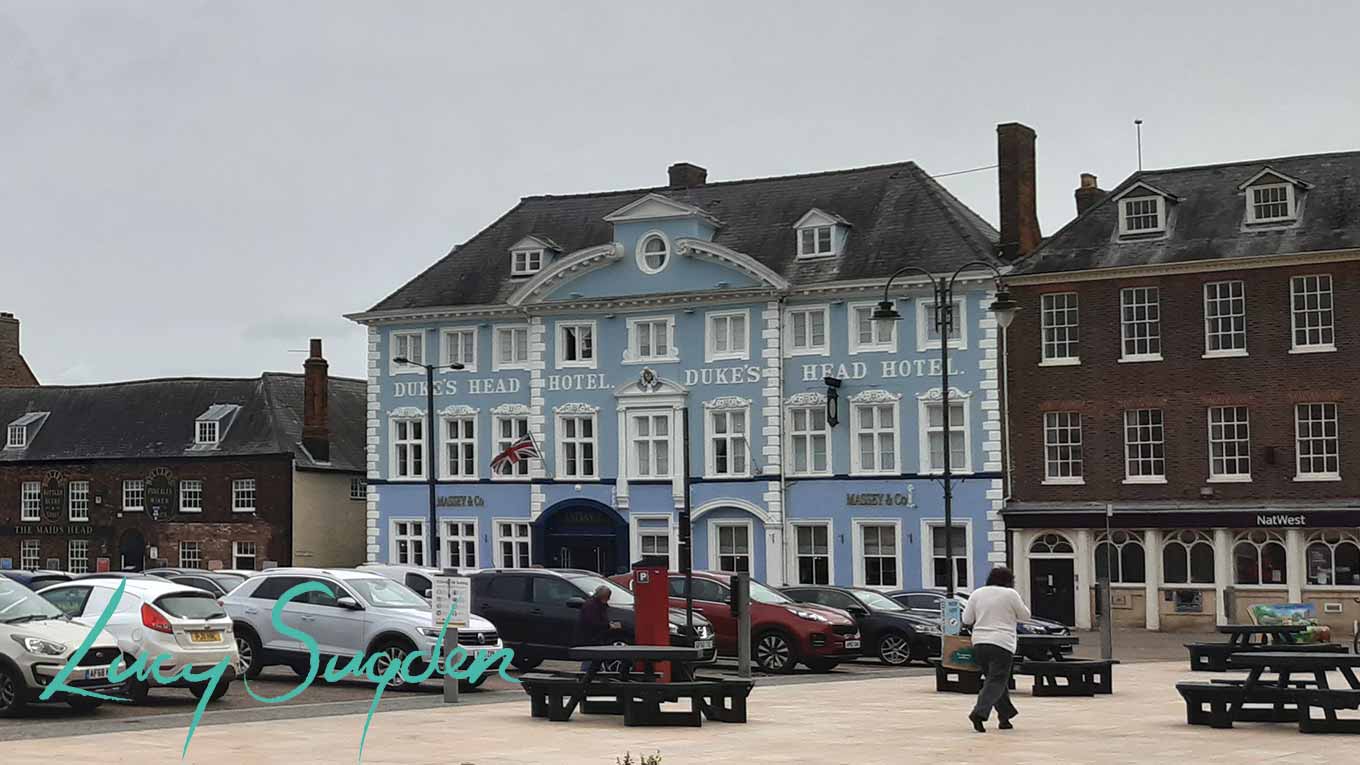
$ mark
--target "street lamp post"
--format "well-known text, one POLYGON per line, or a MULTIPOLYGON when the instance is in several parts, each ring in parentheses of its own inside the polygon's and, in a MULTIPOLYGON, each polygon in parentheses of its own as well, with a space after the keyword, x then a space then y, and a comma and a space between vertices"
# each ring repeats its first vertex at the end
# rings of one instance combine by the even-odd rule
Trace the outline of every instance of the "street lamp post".
POLYGON ((428 490, 428 544, 430 564, 432 568, 439 568, 439 553, 436 512, 437 492, 436 484, 435 425, 433 378, 435 369, 448 369, 456 371, 464 369, 464 365, 457 362, 446 365, 429 365, 411 360, 406 357, 394 357, 393 362, 400 364, 422 367, 426 373, 427 412, 425 424, 426 462, 425 468, 428 490))
POLYGON ((935 275, 917 266, 904 266, 892 274, 885 285, 883 298, 872 313, 872 319, 882 325, 890 326, 901 318, 889 294, 893 281, 902 274, 912 272, 922 275, 932 286, 935 298, 934 321, 940 338, 942 434, 943 438, 942 471, 944 510, 944 541, 946 564, 946 597, 952 600, 955 594, 956 576, 952 543, 952 454, 949 388, 949 361, 948 344, 954 321, 953 306, 953 289, 955 281, 964 270, 978 265, 991 271, 996 278, 997 295, 990 307, 1003 331, 1009 326, 1020 307, 1012 298, 1003 283, 1001 273, 992 265, 984 261, 974 261, 963 265, 947 278, 935 275))

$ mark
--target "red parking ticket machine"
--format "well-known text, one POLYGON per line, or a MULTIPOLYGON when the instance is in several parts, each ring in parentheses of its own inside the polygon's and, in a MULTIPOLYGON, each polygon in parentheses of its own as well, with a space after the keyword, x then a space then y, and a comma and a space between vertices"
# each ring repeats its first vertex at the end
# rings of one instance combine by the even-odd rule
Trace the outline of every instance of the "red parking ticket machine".
MULTIPOLYGON (((635 642, 639 645, 670 645, 669 604, 668 559, 660 556, 646 556, 632 565, 635 621, 635 642)), ((664 680, 669 682, 670 672, 669 662, 661 662, 656 665, 664 680)))

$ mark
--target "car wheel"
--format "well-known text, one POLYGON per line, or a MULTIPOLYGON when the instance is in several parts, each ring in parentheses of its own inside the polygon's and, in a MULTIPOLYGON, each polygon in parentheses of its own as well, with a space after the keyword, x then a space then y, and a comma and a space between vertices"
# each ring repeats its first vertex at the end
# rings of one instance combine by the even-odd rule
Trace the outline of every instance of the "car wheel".
POLYGON ((909 636, 899 632, 890 632, 881 636, 878 642, 877 650, 880 661, 885 664, 892 666, 904 666, 911 662, 912 654, 909 636))
POLYGON ((530 656, 514 654, 511 661, 512 665, 517 669, 524 671, 530 671, 536 668, 542 663, 543 659, 537 656, 530 656))
POLYGON ((801 662, 806 666, 813 671, 819 673, 826 673, 831 671, 839 665, 840 661, 820 659, 808 659, 801 662))
POLYGON ((239 656, 242 676, 248 679, 255 679, 259 677, 264 667, 262 659, 262 647, 259 639, 251 630, 240 629, 236 630, 236 644, 239 656))
POLYGON ((104 703, 99 699, 93 699, 81 697, 71 697, 66 702, 69 706, 78 713, 85 714, 91 713, 104 703))
POLYGON ((792 671, 796 662, 790 640, 783 633, 771 631, 761 634, 756 639, 753 654, 756 665, 763 671, 774 674, 785 674, 792 671))
MULTIPOLYGON (((213 691, 209 701, 218 701, 226 694, 230 686, 230 682, 219 682, 213 691)), ((207 683, 192 684, 189 688, 192 695, 197 699, 202 699, 203 696, 207 689, 207 683)))
POLYGON ((22 712, 26 707, 26 702, 23 695, 23 687, 21 679, 12 670, 0 665, 0 718, 14 716, 22 712))
MULTIPOLYGON (((408 640, 392 640, 383 644, 375 655, 375 660, 373 664, 374 675, 380 677, 385 674, 393 663, 400 665, 415 648, 408 640)), ((416 687, 419 683, 407 683, 398 672, 390 681, 387 687, 393 690, 409 690, 416 687)), ((412 672, 419 672, 418 668, 412 666, 412 672)))

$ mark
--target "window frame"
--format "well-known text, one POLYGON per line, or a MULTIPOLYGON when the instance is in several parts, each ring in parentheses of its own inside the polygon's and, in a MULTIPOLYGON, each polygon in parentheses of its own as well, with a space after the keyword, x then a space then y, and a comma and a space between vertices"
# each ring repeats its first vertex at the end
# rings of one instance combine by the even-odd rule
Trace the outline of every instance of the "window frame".
POLYGON ((848 355, 855 355, 866 353, 897 353, 900 335, 897 326, 901 321, 888 324, 891 337, 887 341, 881 337, 879 322, 872 320, 872 312, 877 306, 877 302, 872 301, 848 302, 846 308, 848 339, 848 355), (863 308, 870 312, 870 320, 872 340, 862 344, 859 337, 859 312, 863 308))
POLYGON ((531 352, 530 328, 529 323, 515 323, 493 324, 491 333, 492 341, 491 353, 492 357, 492 371, 521 371, 529 369, 531 352), (514 338, 514 333, 523 332, 524 338, 524 359, 503 359, 500 338, 503 333, 511 333, 512 351, 518 352, 518 344, 514 338))
POLYGON ((256 566, 260 563, 257 543, 252 540, 232 541, 232 568, 244 570, 257 570, 256 566), (252 566, 248 567, 241 565, 240 560, 247 557, 253 561, 252 566), (244 545, 250 545, 250 554, 242 552, 244 545))
POLYGON ((1338 548, 1345 544, 1357 548, 1357 556, 1360 557, 1360 534, 1353 528, 1316 529, 1305 541, 1304 548, 1305 566, 1303 585, 1304 588, 1335 589, 1343 589, 1351 591, 1360 591, 1360 572, 1353 572, 1352 576, 1353 582, 1346 584, 1336 583, 1336 556, 1338 548), (1310 549, 1317 544, 1327 547, 1327 566, 1326 570, 1332 583, 1314 582, 1314 571, 1308 562, 1310 549))
POLYGON ((124 512, 145 512, 145 482, 141 479, 125 479, 122 483, 122 502, 121 507, 124 512), (136 504, 130 504, 129 499, 135 496, 141 500, 136 504))
MULTIPOLYGON (((1137 408, 1121 410, 1121 428, 1124 451, 1124 484, 1167 484, 1166 426, 1165 411, 1160 408, 1137 408), (1161 464, 1161 473, 1134 474, 1130 472, 1131 456, 1131 448, 1148 444, 1155 450, 1160 445, 1160 457, 1154 455, 1146 458, 1155 464, 1159 459, 1161 464), (1160 440, 1139 441, 1131 442, 1129 436, 1129 427, 1138 428, 1146 427, 1160 430, 1160 440), (1158 423, 1139 424, 1129 425, 1129 415, 1144 412, 1157 412, 1158 423)), ((1145 459, 1139 455, 1138 460, 1145 459)))
POLYGON ((625 445, 627 449, 626 461, 629 481, 673 481, 677 470, 675 455, 671 440, 675 433, 674 410, 667 408, 638 408, 629 408, 625 413, 625 420, 627 431, 627 438, 625 445), (649 443, 649 469, 657 464, 655 444, 665 444, 667 472, 642 474, 640 470, 641 464, 637 444, 644 439, 649 443), (659 419, 664 419, 667 424, 667 432, 664 437, 656 437, 652 424, 659 419), (644 417, 649 419, 649 433, 644 437, 639 437, 636 421, 644 417))
POLYGON ((655 229, 647 232, 638 238, 634 253, 637 266, 642 273, 649 275, 658 274, 666 270, 674 259, 674 248, 669 238, 664 232, 655 229), (654 268, 647 263, 646 244, 653 239, 659 240, 666 246, 659 252, 662 256, 662 263, 654 268))
POLYGON ((217 445, 220 441, 220 423, 216 420, 197 420, 195 424, 195 445, 217 445))
POLYGON ((443 530, 440 541, 442 548, 441 560, 445 566, 457 569, 477 569, 480 556, 480 534, 479 519, 475 517, 458 517, 454 518, 441 518, 440 523, 443 530), (463 565, 464 553, 467 552, 465 546, 470 541, 472 545, 472 565, 463 565), (471 536, 463 533, 465 524, 470 524, 472 529, 471 536), (454 563, 454 550, 457 550, 458 564, 454 563))
POLYGON ((91 482, 87 480, 73 480, 68 483, 67 487, 68 521, 73 522, 90 522, 90 490, 91 482), (77 513, 78 509, 82 512, 77 513))
POLYGON ((1244 280, 1232 279, 1204 283, 1202 291, 1204 318, 1204 358, 1240 357, 1248 355, 1246 291, 1244 280), (1210 305, 1228 303, 1230 312, 1233 301, 1240 301, 1241 313, 1222 313, 1210 317, 1210 305), (1213 349, 1213 338, 1218 337, 1229 337, 1235 343, 1240 335, 1240 347, 1222 348, 1213 349), (1231 329, 1227 332, 1219 331, 1214 327, 1214 323, 1226 320, 1233 323, 1240 320, 1241 330, 1231 329), (1234 286, 1240 290, 1240 294, 1236 295, 1229 294, 1226 298, 1219 295, 1210 297, 1211 288, 1221 289, 1227 286, 1230 290, 1234 286))
POLYGON ((751 325, 749 309, 709 311, 705 313, 704 322, 705 361, 708 363, 725 360, 738 360, 749 361, 751 352, 751 325), (731 330, 733 320, 740 318, 744 330, 740 334, 743 347, 739 351, 733 349, 733 341, 739 336, 731 330), (719 334, 715 325, 720 322, 726 323, 725 334, 729 350, 721 351, 717 349, 719 334))
POLYGON ((849 410, 851 422, 850 437, 850 473, 854 476, 898 476, 903 474, 904 468, 902 461, 901 438, 902 426, 900 400, 891 400, 855 401, 851 400, 849 410), (885 470, 880 463, 882 453, 878 437, 886 431, 877 426, 878 412, 875 413, 875 428, 870 431, 875 437, 874 465, 870 467, 863 465, 861 450, 859 444, 860 438, 865 432, 862 427, 861 408, 872 408, 877 410, 882 407, 890 407, 892 414, 892 425, 893 467, 885 470))
POLYGON ((427 518, 401 516, 388 518, 388 562, 397 565, 425 566, 428 559, 428 546, 429 538, 425 528, 428 524, 427 518), (407 560, 403 560, 400 545, 404 541, 407 545, 407 560), (405 525, 409 528, 403 533, 399 533, 398 525, 405 525), (419 533, 415 532, 414 528, 419 528, 419 533))
POLYGON ((1080 302, 1079 293, 1075 291, 1046 292, 1040 295, 1040 333, 1041 355, 1040 366, 1080 365, 1080 302), (1055 324, 1050 322, 1050 317, 1062 316, 1065 320, 1069 313, 1076 317, 1072 323, 1055 324), (1048 335, 1049 330, 1063 332, 1068 338, 1061 341, 1054 340, 1051 344, 1048 335), (1056 349, 1060 346, 1066 347, 1068 355, 1049 355, 1050 344, 1056 349), (1059 297, 1070 303, 1061 307, 1047 305, 1051 301, 1055 302, 1059 297))
POLYGON ((795 584, 812 586, 823 585, 829 586, 835 584, 835 541, 833 520, 827 519, 799 519, 790 523, 792 542, 789 549, 790 559, 790 568, 795 584), (826 531, 827 542, 825 555, 818 555, 815 551, 815 538, 812 543, 814 552, 804 555, 799 548, 799 531, 803 528, 815 529, 820 528, 826 531), (826 557, 827 582, 810 582, 801 580, 801 562, 805 557, 813 560, 813 567, 815 572, 815 559, 826 557))
POLYGON ((67 572, 71 574, 84 574, 89 573, 89 539, 68 539, 67 569, 66 567, 67 572), (77 553, 77 545, 83 546, 83 553, 77 553), (78 571, 76 564, 77 559, 81 564, 78 571))
POLYGON ((667 557, 669 561, 670 568, 673 572, 678 570, 678 541, 676 519, 674 515, 669 513, 654 513, 638 512, 629 514, 630 536, 630 549, 637 551, 636 558, 644 555, 642 548, 642 537, 661 534, 663 529, 657 526, 642 526, 643 521, 664 521, 666 525, 664 531, 668 539, 667 557))
POLYGON ((555 322, 555 368, 560 369, 572 368, 591 369, 598 369, 598 361, 600 354, 598 342, 599 336, 596 320, 563 320, 555 322), (573 329, 577 331, 576 340, 576 354, 578 358, 573 360, 565 358, 566 340, 566 332, 573 329), (588 358, 581 358, 580 329, 588 329, 590 338, 589 342, 590 354, 588 358))
POLYGON ((1258 528, 1237 532, 1231 540, 1229 553, 1231 557, 1231 586, 1247 588, 1276 589, 1287 587, 1290 583, 1288 545, 1285 535, 1275 530, 1258 528), (1248 545, 1254 548, 1254 556, 1256 568, 1256 582, 1239 582, 1239 570, 1237 564, 1238 547, 1248 545), (1266 548, 1273 545, 1278 547, 1283 557, 1284 563, 1280 570, 1283 578, 1278 582, 1264 582, 1266 548), (1261 537, 1259 541, 1253 537, 1261 537))
POLYGON ((22 539, 20 545, 20 570, 34 571, 42 567, 43 560, 42 559, 41 540, 37 539, 22 539))
POLYGON ((826 418, 825 400, 816 404, 791 404, 786 406, 786 414, 788 425, 785 431, 786 441, 786 471, 790 477, 829 476, 834 474, 834 462, 833 455, 834 445, 833 430, 826 418), (815 452, 812 448, 812 439, 818 434, 824 439, 825 467, 820 470, 815 469, 815 462, 812 458, 815 452), (797 441, 798 437, 805 437, 807 441, 807 470, 796 470, 798 448, 797 441), (796 411, 808 411, 809 428, 804 431, 795 430, 796 411), (823 427, 819 430, 812 430, 813 411, 819 413, 822 419, 823 427))
MULTIPOLYGON (((955 568, 955 589, 971 589, 976 577, 973 559, 975 555, 972 518, 954 517, 951 524, 954 528, 962 528, 965 548, 963 556, 955 556, 954 561, 965 560, 964 581, 959 581, 956 561, 955 568)), ((935 579, 934 535, 936 531, 944 528, 945 524, 943 517, 921 519, 922 584, 933 583, 935 579)), ((938 589, 937 585, 926 585, 931 589, 938 589)))
MULTIPOLYGON (((627 365, 669 363, 679 362, 679 351, 676 339, 676 319, 674 314, 661 315, 631 316, 626 319, 627 346, 621 363, 627 365), (638 326, 644 324, 651 325, 663 322, 666 326, 668 353, 664 355, 653 354, 642 356, 638 326)), ((655 341, 654 331, 649 340, 655 341)))
MULTIPOLYGON (((1340 468, 1341 462, 1339 453, 1340 441, 1340 405, 1334 402, 1297 402, 1294 406, 1294 445, 1296 473, 1293 480, 1297 482, 1320 481, 1341 481, 1340 468), (1308 422, 1321 422, 1324 430, 1328 421, 1334 423, 1335 437, 1328 439, 1325 435, 1317 438, 1310 437, 1310 441, 1332 441, 1337 467, 1337 471, 1313 471, 1305 472, 1302 468, 1304 456, 1301 444, 1303 439, 1300 430, 1301 423, 1300 410, 1304 407, 1322 406, 1321 418, 1308 422), (1327 417, 1329 407, 1332 416, 1327 417)), ((1331 454, 1324 452, 1321 456, 1324 466, 1331 454)), ((1319 459, 1311 453, 1308 459, 1319 459)))
MULTIPOLYGON (((493 459, 523 437, 533 433, 529 413, 499 413, 494 410, 491 418, 492 430, 490 435, 491 453, 493 459), (511 421, 511 436, 507 439, 501 436, 501 422, 511 421), (519 421, 523 421, 523 428, 519 427, 519 421)), ((510 466, 511 472, 504 473, 491 470, 490 477, 492 481, 522 482, 531 480, 534 473, 529 459, 524 459, 510 466)))
POLYGON ((555 412, 556 460, 556 474, 561 480, 582 481, 596 481, 600 479, 600 440, 598 411, 555 412), (589 445, 591 452, 590 461, 592 469, 589 473, 581 472, 572 473, 569 469, 572 463, 567 446, 574 443, 577 447, 576 463, 585 462, 581 450, 582 446, 589 445), (577 422, 577 435, 568 437, 566 423, 569 419, 577 422), (588 438, 580 435, 580 425, 582 421, 589 422, 591 434, 588 438))
POLYGON ((1141 237, 1153 234, 1164 234, 1167 230, 1167 211, 1165 198, 1157 194, 1146 194, 1142 195, 1121 197, 1118 201, 1118 237, 1123 238, 1141 237), (1151 214, 1156 216, 1156 225, 1152 227, 1133 229, 1129 228, 1130 213, 1128 205, 1141 202, 1151 201, 1155 204, 1151 212, 1139 212, 1133 217, 1144 217, 1151 214))
POLYGON ((750 405, 737 407, 731 406, 704 408, 704 435, 705 457, 704 478, 717 479, 748 478, 752 477, 752 464, 755 458, 751 445, 750 418, 750 405), (725 441, 728 454, 728 472, 718 472, 717 467, 718 453, 717 444, 719 440, 725 441), (732 471, 734 441, 741 440, 743 447, 741 453, 744 471, 732 471), (715 431, 715 416, 721 416, 726 421, 728 429, 724 434, 715 431), (740 434, 734 433, 730 428, 735 419, 740 421, 742 429, 740 434))
POLYGON ((389 451, 388 476, 390 481, 423 481, 426 477, 427 463, 426 429, 426 418, 423 413, 417 416, 394 416, 389 418, 389 451), (409 435, 411 425, 417 425, 421 435, 417 441, 409 437, 403 439, 399 437, 400 424, 406 424, 409 435), (404 474, 399 472, 401 463, 399 457, 403 447, 407 449, 408 472, 404 474), (409 466, 418 463, 420 467, 419 471, 410 471, 409 466), (414 448, 414 452, 409 451, 414 448))
POLYGON ((1282 182, 1256 184, 1246 187, 1244 197, 1246 209, 1246 224, 1251 225, 1263 225, 1293 222, 1297 220, 1297 201, 1294 183, 1282 182), (1257 214, 1257 205, 1263 205, 1280 204, 1281 200, 1285 205, 1285 214, 1281 216, 1261 218, 1257 214), (1255 196, 1258 191, 1271 191, 1282 188, 1285 190, 1285 199, 1262 203, 1256 200, 1255 196))
POLYGON ((439 342, 441 373, 478 372, 479 342, 479 328, 474 325, 469 326, 444 327, 439 330, 439 342), (450 339, 454 337, 460 337, 464 335, 471 335, 471 351, 470 358, 462 358, 462 345, 460 340, 458 358, 451 352, 450 339), (455 362, 463 364, 463 369, 459 370, 450 368, 455 362))
POLYGON ((421 364, 426 363, 425 357, 426 353, 425 330, 421 329, 392 330, 389 334, 389 375, 414 374, 424 374, 425 370, 417 364, 406 364, 398 363, 394 360, 399 357, 404 357, 421 364), (414 346, 420 348, 420 359, 410 359, 410 342, 412 338, 418 338, 418 345, 414 346), (400 350, 403 341, 408 344, 408 349, 404 352, 400 350))
POLYGON ((1124 586, 1142 588, 1147 587, 1148 571, 1147 550, 1141 534, 1127 529, 1112 529, 1108 534, 1103 530, 1092 539, 1092 570, 1098 580, 1098 564, 1101 545, 1108 544, 1114 549, 1113 560, 1106 563, 1113 563, 1113 569, 1107 572, 1112 586, 1124 586), (1127 581, 1123 556, 1124 547, 1135 546, 1139 548, 1143 562, 1143 581, 1127 581), (1116 534, 1124 534, 1122 541, 1116 541, 1111 537, 1116 534))
MULTIPOLYGON (((941 349, 941 339, 930 340, 930 333, 934 325, 935 317, 934 307, 936 303, 935 297, 927 298, 923 297, 913 301, 915 305, 916 327, 916 351, 921 352, 941 349)), ((950 325, 958 331, 958 338, 948 340, 948 348, 962 350, 968 349, 968 317, 967 295, 953 298, 954 307, 950 325)))
POLYGON ((1082 412, 1074 410, 1043 411, 1044 455, 1044 474, 1043 485, 1084 485, 1084 420, 1082 412), (1052 469, 1055 461, 1060 465, 1076 465, 1077 471, 1075 475, 1055 475, 1052 469), (1076 441, 1060 442, 1049 439, 1058 431, 1066 431, 1070 434, 1075 429, 1076 441), (1069 456, 1065 459, 1060 457, 1056 460, 1050 459, 1050 449, 1069 449, 1069 456), (1067 424, 1050 424, 1050 417, 1058 417, 1067 415, 1067 424), (1074 447, 1078 452, 1074 461, 1070 455, 1070 451, 1074 447), (1074 416, 1077 421, 1074 427, 1071 421, 1074 416))
POLYGON ((204 482, 200 479, 181 479, 178 486, 179 494, 179 512, 184 513, 196 514, 203 512, 203 492, 204 482), (186 500, 190 499, 191 494, 197 498, 197 505, 186 505, 186 500), (190 484, 196 485, 196 491, 190 493, 190 484))
POLYGON ((520 248, 511 250, 511 277, 522 277, 531 276, 539 273, 543 270, 545 263, 545 248, 520 248))
POLYGON ((27 446, 27 425, 11 425, 7 426, 7 432, 6 449, 25 449, 27 446))
POLYGON ((1168 529, 1161 532, 1160 545, 1161 569, 1157 572, 1158 586, 1178 585, 1184 588, 1210 588, 1216 586, 1217 578, 1217 549, 1212 535, 1201 529, 1168 529), (1171 582, 1167 580, 1167 549, 1173 545, 1179 545, 1185 548, 1187 573, 1185 582, 1171 582), (1212 578, 1207 582, 1195 581, 1193 559, 1194 548, 1201 544, 1209 545, 1211 557, 1215 562, 1212 578), (1182 538, 1188 534, 1193 538, 1187 542, 1182 538))
POLYGON ((530 568, 533 564, 533 555, 532 522, 522 519, 511 519, 497 518, 492 520, 494 526, 493 541, 493 567, 521 569, 530 568), (505 565, 502 555, 502 544, 508 541, 512 544, 512 565, 505 565), (504 524, 512 525, 511 535, 507 536, 502 533, 504 524), (513 565, 520 562, 520 543, 524 544, 523 553, 523 565, 513 565), (520 535, 521 526, 525 533, 520 535))
POLYGON ((1163 361, 1162 348, 1160 297, 1160 285, 1148 285, 1146 286, 1125 287, 1120 289, 1120 349, 1119 363, 1129 363, 1163 361), (1125 319, 1125 312, 1131 308, 1135 310, 1140 306, 1144 307, 1145 313, 1149 306, 1155 307, 1156 319, 1125 319), (1126 303, 1126 296, 1136 293, 1145 293, 1150 291, 1156 296, 1156 302, 1126 303), (1131 335, 1130 329, 1138 325, 1150 326, 1155 331, 1141 338, 1131 335), (1157 350, 1138 353, 1136 348, 1140 338, 1150 349, 1155 339, 1157 350), (1131 341, 1135 347, 1135 353, 1129 353, 1128 348, 1131 341))
POLYGON ((1207 482, 1213 483, 1252 482, 1251 463, 1250 412, 1246 405, 1209 406, 1206 411, 1208 472, 1207 482), (1215 470, 1215 460, 1221 460, 1225 463, 1244 459, 1247 464, 1247 472, 1221 473, 1215 470), (1228 444, 1241 445, 1235 448, 1245 452, 1245 456, 1239 453, 1232 456, 1215 457, 1215 446, 1228 444), (1219 427, 1221 433, 1225 434, 1228 427, 1244 427, 1246 434, 1246 438, 1228 437, 1215 438, 1215 424, 1219 427), (1215 415, 1227 414, 1230 410, 1235 419, 1215 422, 1215 415), (1240 421, 1235 418, 1239 410, 1243 417, 1240 421))
POLYGON ((838 254, 836 246, 836 224, 828 222, 802 226, 796 229, 797 259, 806 260, 833 257, 838 254), (804 232, 812 232, 812 250, 808 251, 805 247, 804 232), (826 234, 826 248, 822 249, 821 235, 824 230, 826 234))
MULTIPOLYGON (((1330 273, 1310 273, 1290 276, 1290 347, 1288 352, 1292 354, 1331 352, 1336 352, 1336 322, 1335 281, 1330 273), (1327 316, 1326 324, 1318 323, 1316 327, 1320 339, 1326 334, 1330 334, 1330 342, 1307 343, 1299 344, 1298 339, 1300 317, 1313 313, 1320 315, 1325 312, 1327 316), (1299 308, 1297 304, 1301 296, 1296 286, 1302 281, 1306 287, 1307 279, 1316 279, 1320 288, 1322 279, 1326 280, 1327 288, 1325 293, 1320 289, 1310 292, 1305 289, 1302 295, 1306 304, 1306 297, 1311 294, 1321 295, 1326 294, 1328 305, 1326 309, 1299 308)), ((1303 329, 1305 335, 1315 329, 1306 325, 1303 329)))
MULTIPOLYGON (((735 569, 729 571, 722 567, 721 539, 722 529, 741 529, 746 532, 747 551, 744 555, 748 560, 748 572, 753 579, 764 579, 757 573, 757 546, 753 520, 748 518, 725 518, 709 520, 709 565, 711 570, 731 574, 741 573, 735 569)), ((736 558, 744 556, 734 551, 729 557, 736 558)))
POLYGON ((231 485, 231 505, 233 513, 253 513, 257 511, 258 494, 257 496, 258 485, 256 479, 252 477, 233 479, 231 485))
POLYGON ((196 570, 204 569, 203 563, 201 542, 194 540, 183 540, 177 543, 177 563, 178 567, 196 570), (193 558, 196 558, 198 565, 192 565, 186 562, 185 552, 186 545, 192 545, 194 554, 193 558))
POLYGON ((829 304, 820 304, 816 305, 800 305, 790 306, 785 309, 785 331, 784 348, 786 357, 809 356, 826 356, 830 354, 831 321, 829 304), (807 315, 806 324, 808 344, 800 348, 796 343, 795 315, 807 315), (820 345, 811 344, 812 337, 811 316, 820 313, 823 326, 823 338, 820 345))
POLYGON ((42 481, 23 481, 20 485, 20 522, 42 522, 42 481))
POLYGON ((366 501, 367 497, 367 480, 363 477, 351 477, 349 498, 354 501, 366 501))
POLYGON ((479 419, 477 411, 453 414, 441 414, 439 421, 440 431, 439 469, 441 480, 462 482, 480 480, 479 419), (462 447, 470 444, 472 448, 471 458, 472 473, 456 472, 450 470, 450 447, 453 443, 460 447, 458 464, 464 465, 466 458, 461 451, 462 447), (469 421, 473 424, 470 438, 466 437, 461 425, 469 421), (458 423, 458 438, 453 437, 452 423, 458 423))
MULTIPOLYGON (((926 395, 918 398, 919 472, 924 475, 943 475, 943 465, 934 466, 930 445, 930 435, 938 432, 943 439, 943 419, 940 426, 930 426, 930 411, 932 407, 943 407, 943 399, 926 395)), ((962 424, 957 426, 952 417, 950 424, 951 435, 956 429, 962 434, 964 459, 962 464, 955 465, 951 459, 951 474, 973 474, 971 426, 971 394, 963 395, 954 395, 956 391, 951 391, 949 402, 951 408, 958 404, 963 410, 962 424)), ((952 453, 952 444, 945 443, 945 448, 950 448, 952 453)))
MULTIPOLYGON (((852 538, 853 576, 852 581, 854 586, 888 590, 901 588, 903 584, 903 571, 905 547, 902 531, 902 519, 897 517, 858 517, 851 519, 852 538), (864 528, 871 527, 891 527, 894 544, 894 563, 895 581, 892 585, 883 584, 869 585, 866 565, 867 561, 864 542, 864 528)), ((887 556, 877 555, 882 558, 887 556)))

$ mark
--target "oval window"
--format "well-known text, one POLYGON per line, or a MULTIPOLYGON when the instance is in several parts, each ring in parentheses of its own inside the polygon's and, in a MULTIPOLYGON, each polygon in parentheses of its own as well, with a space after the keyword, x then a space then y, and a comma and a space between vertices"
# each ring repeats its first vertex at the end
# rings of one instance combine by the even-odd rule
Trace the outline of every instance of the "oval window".
POLYGON ((665 238, 659 234, 650 234, 643 238, 638 249, 638 260, 640 268, 647 273, 657 273, 664 269, 668 262, 669 250, 668 244, 665 238))

